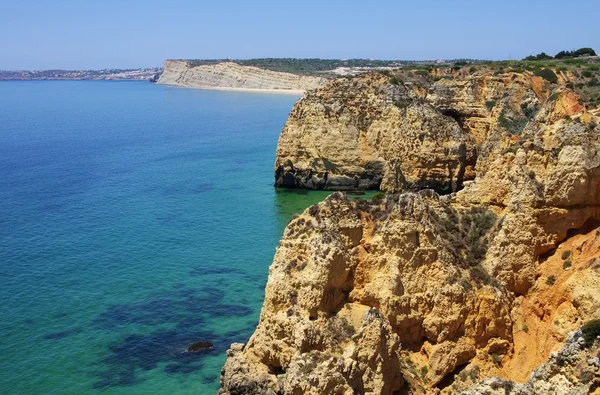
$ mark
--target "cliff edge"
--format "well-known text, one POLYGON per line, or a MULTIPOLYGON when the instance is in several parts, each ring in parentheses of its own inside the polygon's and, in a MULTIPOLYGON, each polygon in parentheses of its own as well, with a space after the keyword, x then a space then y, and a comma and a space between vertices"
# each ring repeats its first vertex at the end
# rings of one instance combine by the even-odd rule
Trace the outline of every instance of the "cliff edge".
POLYGON ((478 172, 485 171, 487 159, 496 156, 494 149, 510 149, 523 133, 541 123, 546 123, 577 114, 584 109, 572 87, 586 84, 573 73, 552 74, 557 80, 541 78, 535 70, 502 70, 482 67, 472 72, 467 69, 402 70, 392 73, 371 73, 350 78, 338 78, 319 89, 309 93, 296 103, 279 138, 275 166, 275 185, 279 187, 335 190, 378 189, 389 191, 432 189, 443 194, 459 191, 465 182, 474 179, 478 172), (559 107, 550 120, 544 115, 553 102, 559 107))
POLYGON ((172 85, 184 87, 206 89, 255 90, 289 93, 302 93, 307 90, 318 88, 328 82, 325 78, 272 71, 250 66, 243 66, 233 62, 225 62, 213 64, 195 66, 184 60, 167 60, 164 64, 164 70, 157 82, 159 84, 172 85))

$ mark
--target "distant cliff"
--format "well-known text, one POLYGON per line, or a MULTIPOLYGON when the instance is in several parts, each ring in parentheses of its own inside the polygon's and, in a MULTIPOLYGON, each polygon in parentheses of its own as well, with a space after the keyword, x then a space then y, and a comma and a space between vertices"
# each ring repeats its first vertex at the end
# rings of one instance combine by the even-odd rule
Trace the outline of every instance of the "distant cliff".
POLYGON ((226 62, 215 64, 194 66, 185 60, 166 60, 164 66, 164 70, 157 83, 161 84, 195 88, 211 89, 258 90, 301 92, 320 87, 327 82, 326 78, 272 71, 250 66, 243 66, 233 62, 226 62))
POLYGON ((5 80, 23 81, 28 80, 130 80, 153 81, 154 77, 160 74, 162 70, 161 68, 140 68, 138 69, 113 69, 91 70, 34 70, 0 71, 0 81, 5 80))

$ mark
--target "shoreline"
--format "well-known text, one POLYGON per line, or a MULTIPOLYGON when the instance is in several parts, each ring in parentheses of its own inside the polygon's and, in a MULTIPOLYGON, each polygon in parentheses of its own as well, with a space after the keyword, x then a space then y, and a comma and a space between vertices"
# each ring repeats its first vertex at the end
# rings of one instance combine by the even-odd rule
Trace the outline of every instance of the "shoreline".
POLYGON ((212 86, 208 85, 198 86, 187 86, 175 84, 155 83, 158 85, 170 86, 183 88, 190 89, 213 90, 226 91, 243 92, 258 93, 281 94, 294 95, 305 95, 305 90, 284 89, 262 88, 248 88, 232 87, 212 86))

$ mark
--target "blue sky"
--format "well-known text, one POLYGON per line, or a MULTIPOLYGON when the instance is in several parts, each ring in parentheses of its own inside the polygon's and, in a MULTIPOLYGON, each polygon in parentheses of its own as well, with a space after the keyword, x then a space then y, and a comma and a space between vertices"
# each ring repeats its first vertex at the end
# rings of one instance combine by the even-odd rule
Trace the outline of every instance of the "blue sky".
POLYGON ((104 0, 0 0, 0 69, 117 68, 160 66, 165 58, 223 58, 290 57, 411 59, 466 58, 500 59, 519 58, 542 51, 553 54, 560 50, 591 46, 600 52, 600 1, 507 0, 503 1, 382 1, 327 0, 284 1, 256 0, 252 1, 104 0))

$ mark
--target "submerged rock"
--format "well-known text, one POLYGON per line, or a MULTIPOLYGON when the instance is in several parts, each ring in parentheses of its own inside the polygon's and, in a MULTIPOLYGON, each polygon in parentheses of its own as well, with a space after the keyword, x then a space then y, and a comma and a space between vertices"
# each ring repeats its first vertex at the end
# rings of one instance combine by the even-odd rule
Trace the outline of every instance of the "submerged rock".
POLYGON ((214 348, 213 347, 213 343, 206 341, 200 341, 195 343, 194 343, 187 348, 188 353, 189 352, 198 352, 210 349, 214 348))

